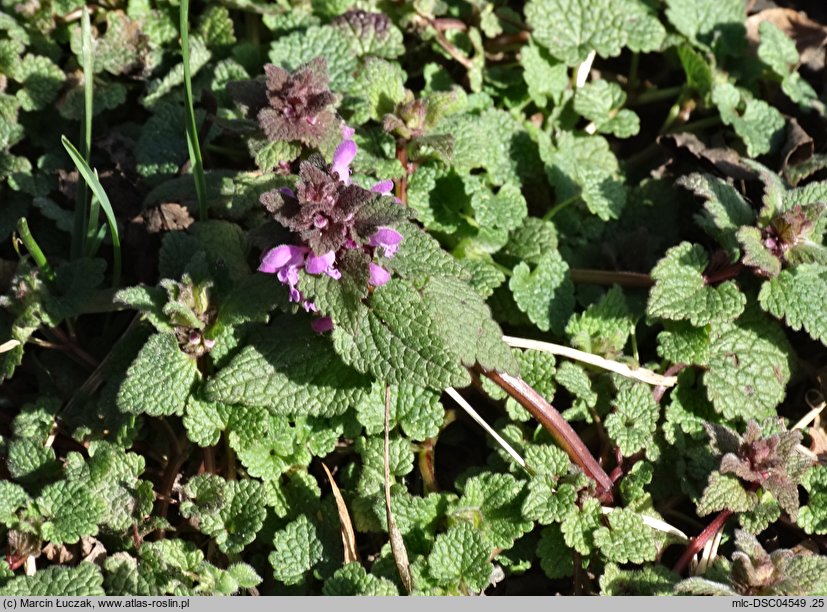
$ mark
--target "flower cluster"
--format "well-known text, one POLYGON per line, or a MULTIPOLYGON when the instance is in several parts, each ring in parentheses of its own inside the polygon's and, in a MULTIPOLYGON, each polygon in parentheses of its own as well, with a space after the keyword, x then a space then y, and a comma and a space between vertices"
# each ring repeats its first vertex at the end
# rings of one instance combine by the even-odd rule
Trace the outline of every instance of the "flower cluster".
MULTIPOLYGON (((390 273, 372 260, 378 254, 390 259, 395 255, 403 236, 387 224, 398 220, 403 216, 397 211, 389 210, 386 203, 375 207, 380 195, 389 195, 393 188, 393 181, 381 181, 368 190, 352 183, 350 165, 357 154, 357 144, 352 140, 353 130, 345 127, 342 132, 344 139, 334 153, 332 164, 326 164, 317 156, 301 163, 296 191, 283 188, 263 194, 260 200, 276 221, 298 236, 303 244, 282 244, 265 252, 258 271, 276 275, 279 281, 289 287, 291 301, 298 303, 308 312, 316 312, 316 305, 304 297, 299 287, 300 271, 313 275, 324 274, 336 280, 341 278, 342 273, 336 263, 344 252, 358 248, 367 254, 369 285, 380 286, 390 281, 390 273)), ((314 321, 314 330, 325 331, 333 327, 328 316, 314 321)))
POLYGON ((331 138, 335 138, 339 128, 339 121, 331 107, 336 98, 329 89, 326 61, 321 56, 300 67, 292 73, 272 64, 265 65, 265 83, 255 80, 235 81, 228 84, 228 91, 231 97, 245 108, 248 117, 257 120, 263 132, 269 140, 299 141, 309 146, 317 146, 331 138))

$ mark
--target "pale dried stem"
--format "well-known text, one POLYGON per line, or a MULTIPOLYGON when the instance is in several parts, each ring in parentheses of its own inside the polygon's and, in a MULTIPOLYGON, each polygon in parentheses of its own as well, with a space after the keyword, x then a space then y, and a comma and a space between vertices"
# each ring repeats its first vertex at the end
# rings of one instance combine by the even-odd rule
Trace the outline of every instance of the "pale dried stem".
MULTIPOLYGON (((656 530, 676 537, 684 542, 688 542, 690 538, 683 531, 664 521, 647 515, 640 514, 639 516, 644 524, 656 530)), ((617 510, 617 508, 602 506, 601 510, 603 514, 609 514, 617 510)))
POLYGON ((808 426, 817 418, 827 405, 823 400, 819 405, 815 407, 802 417, 791 429, 797 430, 795 429, 801 430, 808 426))
POLYGON ((519 465, 524 469, 527 469, 526 462, 509 443, 505 440, 489 425, 485 422, 471 405, 453 388, 450 387, 446 389, 446 393, 458 403, 468 415, 484 429, 515 461, 519 465))
POLYGON ((503 336, 503 340, 511 347, 537 350, 578 361, 609 371, 613 372, 625 377, 656 386, 671 387, 677 385, 677 376, 663 376, 645 368, 632 369, 628 365, 569 347, 552 343, 522 338, 503 336))
POLYGON ((596 57, 596 51, 592 50, 584 61, 578 66, 576 74, 575 83, 576 88, 581 88, 586 84, 591 70, 592 65, 596 57))

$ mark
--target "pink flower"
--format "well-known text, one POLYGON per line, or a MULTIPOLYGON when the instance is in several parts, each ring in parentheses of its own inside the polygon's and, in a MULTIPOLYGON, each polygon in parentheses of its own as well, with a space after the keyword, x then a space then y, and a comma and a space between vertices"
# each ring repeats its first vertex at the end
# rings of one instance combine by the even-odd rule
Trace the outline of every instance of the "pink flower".
POLYGON ((377 264, 371 262, 369 265, 369 283, 374 286, 381 286, 385 284, 390 280, 391 276, 389 272, 377 264))
POLYGON ((276 274, 278 279, 281 283, 290 286, 290 301, 297 302, 301 301, 301 294, 297 287, 299 279, 298 274, 299 268, 304 265, 309 248, 292 245, 281 245, 268 251, 263 257, 258 270, 265 273, 276 274))
POLYGON ((378 193, 382 195, 391 195, 394 187, 394 184, 392 180, 388 179, 379 182, 372 186, 370 190, 375 193, 378 193))
POLYGON ((375 247, 381 247, 385 257, 390 258, 394 256, 398 249, 399 244, 403 238, 401 234, 392 228, 383 226, 378 228, 376 232, 371 237, 369 241, 369 245, 375 247))
POLYGON ((355 142, 351 140, 344 140, 339 145, 334 153, 331 171, 336 173, 341 181, 346 185, 351 184, 350 175, 350 165, 357 153, 357 146, 355 142))
POLYGON ((310 253, 307 257, 305 264, 305 272, 316 275, 323 273, 337 280, 342 277, 340 271, 334 267, 335 259, 335 251, 331 251, 319 256, 310 253))
POLYGON ((326 317, 315 318, 311 323, 311 328, 318 333, 322 333, 333 330, 333 322, 331 318, 326 316, 326 317))

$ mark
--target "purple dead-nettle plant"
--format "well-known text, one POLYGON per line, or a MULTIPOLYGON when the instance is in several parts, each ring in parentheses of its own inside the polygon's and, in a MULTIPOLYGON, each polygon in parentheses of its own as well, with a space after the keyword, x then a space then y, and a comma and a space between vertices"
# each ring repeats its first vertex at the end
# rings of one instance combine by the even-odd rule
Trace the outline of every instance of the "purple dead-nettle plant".
POLYGON ((271 141, 299 141, 306 145, 316 147, 325 142, 334 142, 339 130, 340 122, 332 107, 337 97, 330 91, 326 60, 319 57, 291 72, 271 64, 265 65, 266 81, 254 80, 236 81, 228 84, 228 94, 244 108, 249 119, 255 119, 266 136, 271 141))
MULTIPOLYGON (((278 281, 289 287, 291 301, 300 304, 307 312, 317 312, 316 304, 305 298, 300 288, 300 271, 316 276, 324 274, 335 280, 341 279, 343 272, 356 277, 367 277, 369 286, 377 287, 386 284, 391 278, 390 272, 375 261, 379 257, 390 259, 395 255, 403 236, 391 226, 407 217, 407 213, 389 196, 393 188, 393 181, 380 181, 368 190, 352 182, 350 166, 357 153, 357 144, 352 140, 353 130, 345 127, 342 131, 344 138, 334 153, 332 163, 328 164, 317 154, 300 163, 298 182, 294 191, 285 187, 262 194, 261 202, 276 221, 295 235, 298 243, 278 245, 264 254, 258 271, 277 275, 278 281), (339 266, 346 259, 350 268, 342 270, 339 266)), ((332 328, 332 322, 327 316, 314 320, 314 329, 324 332, 332 328)))

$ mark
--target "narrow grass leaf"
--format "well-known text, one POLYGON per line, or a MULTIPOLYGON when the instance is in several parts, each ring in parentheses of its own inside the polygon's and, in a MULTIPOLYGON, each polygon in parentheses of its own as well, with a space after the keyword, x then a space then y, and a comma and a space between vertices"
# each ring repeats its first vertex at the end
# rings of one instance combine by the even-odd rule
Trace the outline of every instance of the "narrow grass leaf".
POLYGON ((207 220, 206 184, 193 103, 188 32, 189 0, 181 0, 180 11, 180 30, 184 76, 187 143, 192 170, 195 182, 196 193, 199 205, 199 215, 201 220, 207 220))
POLYGON ((121 263, 121 249, 117 223, 110 201, 98 178, 97 173, 93 171, 75 147, 64 135, 61 139, 63 145, 66 150, 103 210, 109 225, 113 248, 113 271, 112 282, 113 286, 118 286, 120 281, 121 263))

